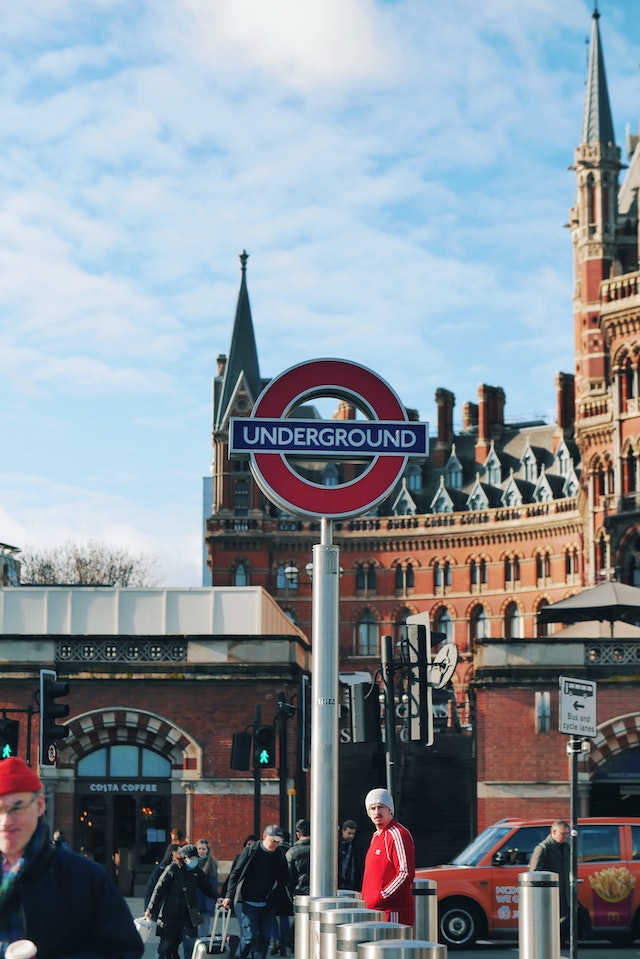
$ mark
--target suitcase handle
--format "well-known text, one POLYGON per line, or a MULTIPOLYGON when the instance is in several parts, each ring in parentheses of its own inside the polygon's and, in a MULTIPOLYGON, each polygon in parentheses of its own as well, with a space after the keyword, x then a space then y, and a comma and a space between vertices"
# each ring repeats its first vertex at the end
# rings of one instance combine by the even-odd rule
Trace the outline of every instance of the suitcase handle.
POLYGON ((218 925, 219 921, 222 921, 221 932, 221 944, 223 948, 228 932, 228 928, 231 916, 231 907, 227 910, 221 905, 217 903, 212 924, 209 946, 209 952, 212 953, 214 940, 217 933, 218 925))

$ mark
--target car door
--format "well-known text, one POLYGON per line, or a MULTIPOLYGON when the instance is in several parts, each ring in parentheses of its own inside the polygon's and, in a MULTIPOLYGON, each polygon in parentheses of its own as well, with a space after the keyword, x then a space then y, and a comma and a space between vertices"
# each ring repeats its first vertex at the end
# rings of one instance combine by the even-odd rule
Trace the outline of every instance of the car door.
POLYGON ((590 911, 594 928, 605 934, 609 931, 624 934, 630 927, 635 908, 637 868, 633 861, 628 860, 628 850, 623 850, 621 835, 622 826, 616 823, 604 824, 578 824, 578 898, 590 911))
POLYGON ((535 846, 549 834, 549 825, 522 826, 511 834, 493 854, 491 870, 491 912, 488 917, 491 931, 497 932, 517 929, 518 921, 518 907, 519 875, 527 870, 530 857, 535 846))

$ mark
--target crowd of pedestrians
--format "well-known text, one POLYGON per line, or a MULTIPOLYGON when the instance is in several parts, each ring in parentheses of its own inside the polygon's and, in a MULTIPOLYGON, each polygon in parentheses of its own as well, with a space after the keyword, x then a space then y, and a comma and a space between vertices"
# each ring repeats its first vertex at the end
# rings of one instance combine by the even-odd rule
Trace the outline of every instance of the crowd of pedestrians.
MULTIPOLYGON (((125 900, 106 870, 85 855, 72 852, 64 834, 57 829, 51 837, 44 815, 46 802, 40 777, 23 760, 13 757, 0 762, 0 853, 3 859, 0 886, 0 959, 10 943, 27 938, 35 944, 38 959, 57 959, 61 956, 92 959, 141 959, 144 948, 125 900), (74 922, 59 922, 60 915, 74 915, 74 922)), ((310 894, 311 827, 307 818, 296 821, 294 842, 277 823, 266 826, 261 837, 247 836, 220 891, 218 887, 218 863, 207 838, 192 844, 180 829, 172 830, 170 843, 151 874, 144 896, 145 917, 155 923, 158 940, 156 959, 191 959, 196 941, 209 935, 216 909, 233 910, 241 933, 232 946, 230 959, 266 959, 270 955, 289 956, 293 945, 293 897, 310 894)), ((369 908, 385 909, 388 921, 413 922, 411 886, 414 870, 413 839, 394 817, 393 799, 386 789, 370 791, 364 805, 376 829, 365 860, 356 842, 357 823, 348 819, 342 824, 339 842, 337 888, 360 889, 369 908)))

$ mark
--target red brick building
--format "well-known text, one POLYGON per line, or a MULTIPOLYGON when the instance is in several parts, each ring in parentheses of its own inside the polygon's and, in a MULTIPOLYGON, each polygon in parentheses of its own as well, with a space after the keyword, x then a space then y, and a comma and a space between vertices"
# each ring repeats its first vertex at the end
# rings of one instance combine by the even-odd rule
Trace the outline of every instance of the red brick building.
MULTIPOLYGON (((581 138, 575 152, 576 199, 569 216, 574 255, 575 372, 556 374, 557 410, 555 423, 509 421, 502 388, 482 384, 476 399, 462 404, 462 429, 454 429, 455 395, 444 386, 436 392, 437 424, 428 459, 410 461, 401 482, 384 503, 367 516, 335 524, 334 540, 341 549, 340 642, 341 670, 374 674, 379 663, 381 635, 400 636, 408 615, 427 611, 433 628, 457 643, 461 660, 452 684, 463 727, 473 728, 478 750, 478 814, 480 824, 503 815, 567 813, 567 760, 557 728, 558 674, 595 675, 603 685, 598 717, 602 732, 582 773, 595 782, 609 759, 622 752, 610 789, 583 790, 583 810, 622 803, 620 782, 640 778, 636 765, 635 671, 639 654, 633 638, 596 648, 537 625, 538 610, 586 586, 612 578, 640 586, 640 273, 638 269, 638 197, 640 158, 637 135, 628 135, 626 165, 615 142, 597 11, 594 15, 581 138), (536 704, 552 716, 549 733, 536 732, 536 704), (498 666, 486 652, 504 650, 498 666)), ((252 583, 266 588, 307 635, 311 635, 311 593, 305 570, 319 536, 318 523, 279 511, 268 502, 253 481, 248 462, 228 459, 228 417, 248 415, 266 381, 260 373, 243 254, 241 284, 228 356, 219 356, 213 407, 213 499, 206 537, 213 586, 252 583)), ((304 464, 300 470, 324 486, 347 481, 353 474, 353 463, 304 464)), ((351 419, 357 412, 340 402, 334 416, 351 419)), ((309 407, 290 415, 313 416, 309 407)))
POLYGON ((19 752, 34 764, 39 762, 37 696, 40 668, 55 668, 59 679, 69 682, 69 737, 59 741, 56 766, 41 766, 50 825, 63 830, 75 850, 83 848, 109 870, 119 858, 119 881, 123 892, 141 894, 155 860, 165 852, 171 827, 181 828, 190 839, 208 838, 224 874, 257 819, 260 829, 271 821, 289 822, 290 791, 295 794, 300 815, 307 811, 307 777, 302 759, 303 710, 280 722, 278 700, 300 706, 310 663, 310 650, 305 638, 264 591, 250 587, 240 590, 139 589, 27 587, 0 589, 0 627, 2 658, 0 701, 8 717, 21 721, 19 752), (278 769, 262 769, 259 793, 251 770, 230 770, 232 736, 253 723, 258 706, 262 723, 275 723, 275 734, 285 748, 279 751, 278 769))

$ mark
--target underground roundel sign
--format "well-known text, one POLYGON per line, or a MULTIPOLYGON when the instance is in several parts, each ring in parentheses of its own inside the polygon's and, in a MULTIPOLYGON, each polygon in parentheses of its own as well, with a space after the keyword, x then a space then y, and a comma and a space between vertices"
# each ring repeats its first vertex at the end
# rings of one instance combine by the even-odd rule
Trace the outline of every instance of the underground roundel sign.
POLYGON ((305 362, 290 368, 273 379, 259 396, 250 417, 230 419, 230 456, 250 458, 254 478, 267 497, 285 511, 317 517, 342 518, 366 513, 386 497, 400 478, 410 456, 424 456, 427 452, 427 424, 408 421, 404 406, 389 385, 370 369, 349 361, 338 359, 319 359, 305 362), (325 486, 301 475, 289 462, 292 457, 300 460, 363 459, 369 463, 355 479, 337 485, 325 486), (354 405, 367 418, 354 420, 299 419, 290 415, 295 408, 316 398, 328 396, 342 399, 354 405))

